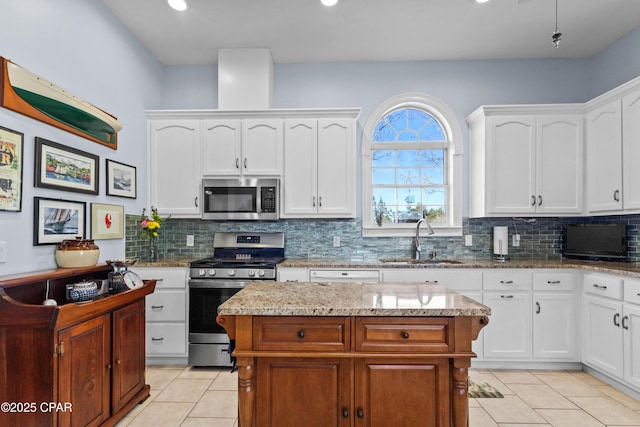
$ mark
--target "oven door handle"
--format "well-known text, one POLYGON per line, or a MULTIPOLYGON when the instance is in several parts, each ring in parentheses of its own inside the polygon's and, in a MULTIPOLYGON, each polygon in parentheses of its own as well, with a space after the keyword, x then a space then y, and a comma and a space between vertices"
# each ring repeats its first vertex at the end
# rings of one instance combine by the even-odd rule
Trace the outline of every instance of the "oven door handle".
POLYGON ((246 280, 229 280, 207 279, 190 279, 188 283, 190 288, 210 288, 234 289, 239 289, 243 288, 252 281, 246 280))

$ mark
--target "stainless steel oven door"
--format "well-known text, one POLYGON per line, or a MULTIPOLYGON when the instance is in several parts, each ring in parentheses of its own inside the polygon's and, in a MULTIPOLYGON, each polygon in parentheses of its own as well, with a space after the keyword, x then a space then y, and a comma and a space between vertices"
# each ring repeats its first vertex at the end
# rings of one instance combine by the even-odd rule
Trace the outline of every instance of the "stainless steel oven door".
POLYGON ((228 343, 229 340, 224 329, 216 323, 217 310, 219 306, 251 282, 247 281, 232 281, 197 279, 191 279, 189 282, 189 321, 188 325, 189 333, 189 343, 228 343))

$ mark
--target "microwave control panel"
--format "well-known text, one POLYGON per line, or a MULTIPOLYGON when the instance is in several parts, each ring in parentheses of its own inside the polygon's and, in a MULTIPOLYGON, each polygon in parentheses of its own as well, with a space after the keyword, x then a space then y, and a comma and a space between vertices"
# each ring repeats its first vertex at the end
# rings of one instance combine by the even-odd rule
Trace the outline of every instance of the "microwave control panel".
POLYGON ((261 202, 262 212, 267 213, 273 213, 278 212, 276 208, 277 200, 276 196, 277 188, 275 187, 261 187, 261 202))

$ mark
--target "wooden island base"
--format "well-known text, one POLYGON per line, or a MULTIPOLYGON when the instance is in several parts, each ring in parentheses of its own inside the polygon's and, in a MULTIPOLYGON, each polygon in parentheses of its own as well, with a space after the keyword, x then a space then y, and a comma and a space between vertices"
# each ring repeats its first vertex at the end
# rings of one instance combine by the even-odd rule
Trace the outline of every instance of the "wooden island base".
POLYGON ((479 332, 488 322, 488 316, 405 317, 400 316, 270 316, 220 314, 217 319, 237 345, 234 354, 237 358, 238 376, 239 427, 359 427, 385 427, 392 426, 415 427, 468 427, 468 370, 473 353, 471 347, 479 332))

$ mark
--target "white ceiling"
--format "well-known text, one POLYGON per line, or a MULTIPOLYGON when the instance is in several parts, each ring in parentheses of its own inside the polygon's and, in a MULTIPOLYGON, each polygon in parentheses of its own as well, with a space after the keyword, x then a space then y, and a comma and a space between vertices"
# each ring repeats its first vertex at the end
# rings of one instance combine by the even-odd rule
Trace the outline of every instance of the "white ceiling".
POLYGON ((562 35, 559 50, 552 47, 551 38, 555 24, 555 0, 493 0, 481 5, 472 0, 342 0, 334 7, 322 6, 319 0, 187 0, 190 8, 184 12, 173 11, 164 0, 100 0, 164 65, 216 64, 218 48, 269 47, 275 63, 339 62, 344 61, 394 61, 529 58, 588 58, 600 52, 622 36, 640 25, 640 0, 558 0, 558 26, 562 35))

